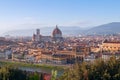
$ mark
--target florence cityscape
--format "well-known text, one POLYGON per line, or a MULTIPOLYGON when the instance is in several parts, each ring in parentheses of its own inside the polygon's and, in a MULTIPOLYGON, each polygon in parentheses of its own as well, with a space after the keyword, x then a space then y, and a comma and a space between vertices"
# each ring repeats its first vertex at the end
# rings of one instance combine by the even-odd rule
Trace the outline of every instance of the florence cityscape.
POLYGON ((92 0, 52 0, 9 0, 1 0, 0 3, 0 80, 120 80, 120 13, 119 9, 120 5, 120 1, 108 0, 102 0, 98 1, 92 0))

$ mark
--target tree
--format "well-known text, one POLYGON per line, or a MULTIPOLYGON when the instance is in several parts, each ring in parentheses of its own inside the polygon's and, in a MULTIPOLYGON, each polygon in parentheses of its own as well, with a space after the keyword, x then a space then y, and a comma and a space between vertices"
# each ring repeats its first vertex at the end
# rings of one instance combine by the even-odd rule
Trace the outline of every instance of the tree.
POLYGON ((59 80, 119 80, 120 78, 120 58, 116 60, 116 59, 115 57, 111 57, 110 60, 106 61, 99 59, 97 60, 93 63, 88 63, 84 62, 80 64, 78 63, 77 63, 72 67, 66 70, 62 76, 61 76, 59 80))
POLYGON ((57 71, 56 70, 52 70, 52 73, 51 80, 56 80, 57 76, 57 71))

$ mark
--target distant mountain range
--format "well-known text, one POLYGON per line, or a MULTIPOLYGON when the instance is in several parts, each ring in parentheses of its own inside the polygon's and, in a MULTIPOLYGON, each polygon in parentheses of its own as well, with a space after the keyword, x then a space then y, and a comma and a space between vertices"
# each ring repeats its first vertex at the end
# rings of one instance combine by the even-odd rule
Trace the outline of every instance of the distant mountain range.
MULTIPOLYGON (((62 32, 64 36, 65 35, 72 35, 87 34, 107 34, 120 33, 120 22, 113 22, 111 23, 105 24, 98 26, 92 27, 94 28, 87 29, 85 30, 77 26, 66 27, 62 26, 58 26, 62 32)), ((10 31, 3 34, 5 35, 20 36, 31 36, 37 31, 34 29, 29 29, 27 30, 18 30, 10 31)), ((52 31, 53 31, 55 27, 40 27, 40 29, 39 27, 41 34, 47 36, 45 35, 49 36, 52 35, 52 31)))
POLYGON ((105 24, 98 26, 92 28, 88 30, 86 30, 87 34, 109 34, 120 33, 120 22, 113 22, 111 23, 105 24))
MULTIPOLYGON (((69 27, 58 26, 59 29, 61 30, 63 35, 77 35, 82 33, 83 29, 79 27, 75 26, 69 27)), ((25 30, 17 30, 9 31, 3 34, 4 35, 18 36, 32 36, 35 32, 36 34, 36 29, 29 29, 25 30)), ((41 27, 39 28, 40 30, 41 35, 46 36, 51 36, 53 31, 55 28, 56 27, 41 27)))

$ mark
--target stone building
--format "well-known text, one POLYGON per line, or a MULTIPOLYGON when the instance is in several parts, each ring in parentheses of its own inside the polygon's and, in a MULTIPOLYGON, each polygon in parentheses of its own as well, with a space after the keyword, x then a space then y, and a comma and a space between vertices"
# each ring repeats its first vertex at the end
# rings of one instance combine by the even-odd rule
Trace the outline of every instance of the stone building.
POLYGON ((109 41, 105 40, 102 44, 102 51, 105 52, 116 52, 120 51, 120 42, 116 41, 109 41))

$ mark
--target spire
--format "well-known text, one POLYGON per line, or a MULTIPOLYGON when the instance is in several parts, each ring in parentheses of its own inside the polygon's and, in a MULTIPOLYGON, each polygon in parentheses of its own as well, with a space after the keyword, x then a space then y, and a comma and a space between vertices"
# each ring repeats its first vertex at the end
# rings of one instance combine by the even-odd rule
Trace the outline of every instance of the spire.
POLYGON ((57 24, 56 27, 57 28, 58 28, 57 24))

